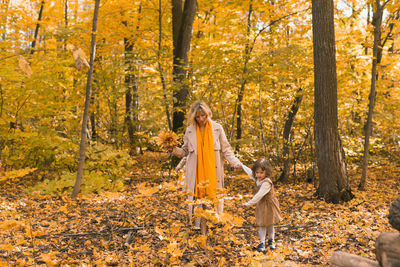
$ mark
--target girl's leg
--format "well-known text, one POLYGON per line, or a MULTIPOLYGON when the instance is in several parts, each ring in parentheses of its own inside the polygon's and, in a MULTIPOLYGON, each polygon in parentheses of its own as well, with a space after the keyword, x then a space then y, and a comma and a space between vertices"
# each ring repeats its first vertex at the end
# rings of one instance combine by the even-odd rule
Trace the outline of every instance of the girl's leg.
POLYGON ((275 230, 273 225, 271 225, 267 227, 268 235, 268 245, 270 249, 271 250, 275 250, 276 246, 275 245, 274 238, 275 234, 275 230))
POLYGON ((268 235, 268 240, 274 240, 275 232, 274 227, 275 226, 271 225, 267 227, 268 235))
POLYGON ((266 235, 267 231, 266 227, 264 227, 260 226, 259 229, 259 235, 260 243, 264 243, 265 244, 266 235))

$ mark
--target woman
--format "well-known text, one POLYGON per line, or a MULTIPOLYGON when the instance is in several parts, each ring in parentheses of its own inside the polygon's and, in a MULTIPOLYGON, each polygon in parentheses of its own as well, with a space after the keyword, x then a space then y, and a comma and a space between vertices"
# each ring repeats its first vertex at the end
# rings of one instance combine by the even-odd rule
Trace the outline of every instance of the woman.
MULTIPOLYGON (((185 133, 183 146, 180 148, 174 147, 172 151, 173 154, 180 157, 187 157, 184 190, 194 194, 189 194, 188 199, 193 201, 193 195, 196 199, 205 197, 211 199, 216 199, 216 190, 224 188, 224 177, 222 153, 228 162, 237 169, 242 169, 242 164, 235 156, 229 144, 224 131, 221 125, 211 120, 212 112, 205 102, 198 101, 191 105, 188 115, 188 126, 185 133)), ((217 213, 223 213, 223 199, 218 200, 217 213)), ((189 217, 193 212, 193 206, 189 205, 189 217)))

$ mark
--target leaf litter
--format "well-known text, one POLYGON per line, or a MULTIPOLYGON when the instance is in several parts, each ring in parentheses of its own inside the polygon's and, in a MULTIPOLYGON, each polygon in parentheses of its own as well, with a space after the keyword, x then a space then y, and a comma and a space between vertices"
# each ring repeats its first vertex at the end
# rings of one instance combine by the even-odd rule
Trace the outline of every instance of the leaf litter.
POLYGON ((258 239, 254 208, 240 205, 251 197, 253 183, 238 171, 226 172, 225 213, 219 217, 211 210, 199 210, 208 220, 208 236, 202 236, 198 230, 188 224, 186 196, 178 186, 177 177, 162 173, 161 162, 168 160, 168 154, 146 153, 137 162, 137 169, 133 170, 131 180, 124 192, 105 192, 101 194, 81 195, 74 201, 68 195, 52 196, 24 193, 23 184, 2 184, 0 191, 0 264, 21 266, 46 264, 50 266, 71 264, 76 265, 92 264, 113 266, 126 265, 140 266, 147 265, 218 266, 224 265, 245 266, 300 266, 327 265, 334 250, 340 250, 374 259, 374 243, 380 232, 392 231, 387 218, 389 207, 399 193, 399 169, 394 166, 370 166, 366 191, 356 191, 358 173, 357 169, 350 171, 355 199, 343 204, 329 204, 315 197, 313 185, 302 182, 275 185, 284 220, 276 229, 277 250, 263 254, 252 250, 258 239))

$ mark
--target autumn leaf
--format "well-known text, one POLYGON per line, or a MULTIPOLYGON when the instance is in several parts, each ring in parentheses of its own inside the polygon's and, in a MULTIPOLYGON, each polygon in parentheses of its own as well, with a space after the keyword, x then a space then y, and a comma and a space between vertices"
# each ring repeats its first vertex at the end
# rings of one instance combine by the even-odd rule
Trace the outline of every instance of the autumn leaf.
POLYGON ((145 182, 140 184, 139 183, 136 187, 139 192, 140 195, 145 196, 150 196, 152 195, 160 189, 157 187, 147 187, 145 182))
POLYGON ((33 73, 31 68, 29 64, 21 54, 18 61, 20 70, 30 78, 33 73))
POLYGON ((84 52, 81 48, 79 48, 73 52, 73 56, 75 63, 77 69, 80 70, 85 66, 85 67, 89 68, 90 66, 86 58, 86 56, 84 52))

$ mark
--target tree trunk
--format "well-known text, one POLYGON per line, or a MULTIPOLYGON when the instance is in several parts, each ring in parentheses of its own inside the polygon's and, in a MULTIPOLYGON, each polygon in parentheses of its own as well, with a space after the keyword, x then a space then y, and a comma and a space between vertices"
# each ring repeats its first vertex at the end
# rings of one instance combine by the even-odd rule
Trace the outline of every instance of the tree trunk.
POLYGON ((195 14, 197 6, 197 0, 185 0, 183 11, 182 10, 182 0, 172 0, 173 32, 173 42, 174 46, 173 53, 173 69, 174 91, 173 95, 175 100, 173 106, 173 131, 176 132, 182 129, 185 117, 186 103, 187 97, 189 93, 189 87, 187 79, 187 70, 188 57, 192 35, 192 31, 195 14))
MULTIPOLYGON (((97 140, 96 122, 96 113, 95 111, 91 111, 89 116, 90 116, 91 134, 91 139, 95 141, 97 140)), ((92 86, 91 98, 90 102, 93 103, 95 103, 96 99, 95 98, 95 94, 96 90, 92 88, 94 87, 92 86)), ((96 84, 96 80, 94 83, 96 84)))
POLYGON ((37 40, 40 26, 40 23, 42 19, 42 15, 45 2, 46 1, 42 1, 41 4, 38 17, 38 22, 35 29, 34 36, 34 40, 32 41, 30 54, 32 54, 34 53, 37 40))
POLYGON ((129 152, 132 156, 135 152, 136 146, 136 141, 137 123, 138 119, 136 115, 138 106, 137 95, 136 77, 134 73, 134 68, 132 65, 132 55, 133 43, 126 38, 124 38, 125 52, 125 63, 127 67, 125 78, 126 93, 125 94, 125 122, 127 126, 129 141, 129 152))
POLYGON ((163 1, 159 0, 159 32, 158 49, 157 53, 158 65, 159 72, 162 86, 163 90, 164 103, 165 107, 166 116, 169 129, 172 130, 172 124, 170 116, 168 101, 167 95, 167 91, 164 74, 163 71, 161 62, 162 58, 161 59, 162 45, 162 2, 163 1))
MULTIPOLYGON (((247 20, 247 33, 246 35, 247 39, 245 47, 244 56, 244 64, 242 73, 241 86, 238 94, 237 109, 237 133, 236 138, 238 142, 241 138, 242 134, 242 103, 245 89, 247 81, 248 65, 249 60, 251 51, 250 46, 250 39, 251 21, 251 17, 253 10, 253 8, 252 1, 250 1, 247 20)), ((239 149, 239 143, 237 143, 235 149, 237 152, 239 149)))
POLYGON ((95 0, 95 4, 94 11, 92 29, 91 48, 90 59, 89 63, 90 67, 88 71, 87 81, 86 88, 86 93, 84 110, 82 122, 81 135, 80 150, 78 168, 77 172, 77 176, 73 191, 71 197, 74 198, 78 195, 82 182, 83 173, 85 160, 85 155, 87 143, 87 127, 89 114, 91 94, 92 80, 93 71, 94 65, 94 61, 96 49, 96 43, 97 23, 99 10, 100 0, 95 0))
POLYGON ((326 202, 330 202, 337 203, 350 200, 353 196, 349 185, 344 154, 338 131, 337 92, 337 81, 335 51, 334 18, 333 0, 312 0, 312 12, 314 59, 314 81, 315 85, 314 98, 315 139, 317 160, 319 176, 319 186, 317 192, 320 197, 324 198, 326 202))
POLYGON ((374 27, 374 33, 373 56, 371 76, 371 85, 369 97, 369 106, 367 120, 364 129, 364 136, 365 134, 364 143, 364 151, 362 165, 362 174, 359 186, 359 190, 365 190, 365 184, 366 180, 368 163, 369 153, 369 141, 372 130, 372 119, 375 102, 376 89, 377 71, 377 67, 382 57, 382 48, 380 48, 381 42, 381 26, 382 22, 383 10, 384 6, 381 5, 380 0, 376 0, 375 3, 376 4, 375 11, 373 15, 372 23, 374 27))
MULTIPOLYGON (((64 24, 66 31, 68 28, 68 0, 65 0, 64 7, 64 24)), ((68 50, 67 49, 67 37, 65 37, 64 40, 64 51, 68 50)))
POLYGON ((375 261, 359 256, 344 252, 340 251, 335 251, 332 256, 330 260, 330 266, 335 267, 352 267, 356 266, 363 267, 379 267, 379 262, 375 261))
POLYGON ((297 89, 297 96, 296 96, 293 104, 289 112, 288 117, 286 121, 284 126, 283 137, 283 157, 284 161, 283 170, 279 180, 284 183, 287 183, 290 171, 290 167, 289 146, 289 139, 292 126, 295 117, 299 109, 303 96, 302 92, 302 88, 297 89))
MULTIPOLYGON (((138 140, 137 136, 139 121, 139 98, 138 93, 137 78, 135 74, 134 66, 132 60, 133 55, 132 53, 134 46, 134 42, 133 38, 124 38, 125 58, 126 71, 125 80, 126 91, 125 96, 125 122, 127 127, 129 140, 129 154, 132 155, 136 153, 136 148, 138 144, 138 140)), ((136 27, 136 31, 139 30, 141 10, 142 10, 140 3, 138 13, 138 23, 136 27)), ((122 22, 126 27, 128 26, 126 21, 122 22)))

